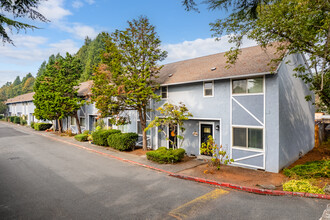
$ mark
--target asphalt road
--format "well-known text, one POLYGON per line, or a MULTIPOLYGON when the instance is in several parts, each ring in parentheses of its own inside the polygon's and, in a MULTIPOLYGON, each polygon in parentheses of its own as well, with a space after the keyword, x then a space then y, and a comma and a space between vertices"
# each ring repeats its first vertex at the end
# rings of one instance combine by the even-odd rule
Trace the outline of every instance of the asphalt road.
POLYGON ((330 201, 317 199, 293 197, 279 197, 259 195, 225 189, 215 188, 211 186, 174 178, 161 173, 138 166, 126 163, 81 149, 44 137, 5 123, 0 122, 0 219, 182 219, 295 219, 319 219, 327 205, 330 201))

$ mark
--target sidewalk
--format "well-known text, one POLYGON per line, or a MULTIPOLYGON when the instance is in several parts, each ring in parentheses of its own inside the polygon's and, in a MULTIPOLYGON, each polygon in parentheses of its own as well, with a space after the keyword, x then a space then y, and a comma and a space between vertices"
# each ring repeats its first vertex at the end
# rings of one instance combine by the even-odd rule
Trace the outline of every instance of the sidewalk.
POLYGON ((281 185, 286 178, 283 174, 276 174, 263 171, 254 170, 230 166, 221 166, 221 171, 215 171, 215 169, 207 166, 207 162, 196 158, 188 160, 189 161, 173 164, 160 164, 147 160, 146 155, 137 155, 130 153, 117 151, 109 147, 104 147, 91 144, 87 142, 78 142, 72 137, 60 136, 52 132, 36 131, 29 127, 26 127, 9 123, 5 123, 8 125, 21 130, 39 135, 89 151, 108 157, 133 164, 141 166, 161 172, 165 173, 171 176, 183 179, 220 186, 253 193, 268 195, 285 195, 317 198, 330 199, 330 195, 323 195, 307 193, 291 192, 282 191, 281 185))

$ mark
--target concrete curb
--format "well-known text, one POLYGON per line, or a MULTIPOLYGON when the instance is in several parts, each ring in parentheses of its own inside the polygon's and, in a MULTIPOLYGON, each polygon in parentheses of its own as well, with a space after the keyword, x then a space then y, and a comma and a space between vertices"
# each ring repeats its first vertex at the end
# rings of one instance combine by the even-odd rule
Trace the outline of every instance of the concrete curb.
POLYGON ((311 193, 295 192, 291 192, 275 190, 262 189, 250 187, 242 186, 234 184, 229 183, 219 182, 212 180, 196 177, 178 174, 158 168, 144 164, 134 161, 122 158, 106 153, 93 149, 77 144, 73 143, 43 134, 38 132, 32 131, 32 133, 51 139, 71 145, 76 147, 82 149, 95 153, 111 158, 121 161, 140 166, 168 174, 169 176, 192 181, 209 184, 211 185, 224 187, 256 194, 266 195, 279 196, 292 196, 312 198, 325 199, 330 200, 330 195, 316 194, 311 193))
POLYGON ((256 188, 237 185, 229 183, 218 182, 213 180, 206 179, 195 177, 177 174, 170 174, 170 176, 178 178, 197 182, 209 184, 217 186, 225 187, 233 189, 252 193, 265 195, 282 196, 292 196, 305 197, 312 198, 325 199, 330 200, 330 195, 317 194, 300 192, 291 192, 275 190, 262 189, 256 188))

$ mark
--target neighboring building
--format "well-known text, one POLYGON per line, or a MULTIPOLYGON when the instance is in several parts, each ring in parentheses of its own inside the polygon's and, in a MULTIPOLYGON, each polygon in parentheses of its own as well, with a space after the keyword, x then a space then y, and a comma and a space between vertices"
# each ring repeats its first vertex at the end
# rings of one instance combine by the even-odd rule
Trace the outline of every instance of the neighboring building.
POLYGON ((17 96, 6 101, 6 106, 7 104, 8 108, 6 115, 9 116, 20 116, 20 117, 24 115, 26 117, 28 125, 29 125, 36 120, 35 119, 33 115, 35 107, 33 103, 33 98, 34 92, 30 92, 32 93, 29 93, 17 96))
MULTIPOLYGON (((293 69, 300 64, 306 65, 306 59, 300 54, 287 56, 280 62, 270 65, 271 60, 278 58, 275 54, 276 50, 270 47, 266 51, 257 46, 243 49, 236 64, 230 68, 226 68, 227 64, 223 53, 167 64, 163 67, 158 78, 161 88, 156 92, 163 98, 159 103, 151 100, 150 107, 155 110, 166 102, 177 104, 182 101, 194 116, 183 124, 186 129, 184 133, 185 139, 183 146, 187 154, 199 156, 201 143, 205 141, 208 135, 212 135, 218 145, 222 145, 230 157, 235 160, 234 165, 274 172, 278 172, 284 167, 289 165, 314 147, 314 107, 311 102, 305 102, 305 96, 311 94, 307 85, 300 79, 293 76, 293 69)), ((82 130, 93 130, 97 117, 97 110, 93 104, 83 106, 78 112, 82 126, 82 130)), ((164 146, 171 147, 163 134, 158 132, 158 128, 154 128, 147 131, 148 146, 154 149, 164 146)), ((136 132, 140 136, 138 144, 142 144, 142 133, 138 116, 135 111, 129 111, 131 124, 118 127, 124 132, 136 132)), ((89 81, 81 84, 78 91, 79 95, 88 99, 92 82, 89 81)), ((64 128, 76 131, 75 121, 70 118, 64 120, 64 128)), ((148 116, 148 121, 152 120, 157 113, 153 111, 148 116)), ((107 119, 103 119, 108 127, 112 126, 107 119)))

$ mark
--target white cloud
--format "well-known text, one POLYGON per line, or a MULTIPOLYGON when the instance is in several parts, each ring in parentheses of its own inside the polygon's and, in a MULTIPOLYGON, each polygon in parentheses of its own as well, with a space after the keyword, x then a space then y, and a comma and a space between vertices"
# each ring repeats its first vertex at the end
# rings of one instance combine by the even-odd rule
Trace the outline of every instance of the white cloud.
POLYGON ((46 1, 42 1, 37 10, 42 14, 49 20, 52 22, 55 22, 60 20, 67 16, 72 14, 71 12, 63 7, 63 0, 48 0, 46 1))
POLYGON ((87 3, 90 4, 90 5, 95 3, 95 0, 86 0, 87 3))
POLYGON ((18 35, 14 35, 12 38, 16 45, 16 47, 10 44, 7 44, 2 47, 0 51, 0 86, 6 82, 10 81, 18 75, 23 76, 30 72, 35 75, 39 67, 43 61, 48 59, 51 54, 55 54, 59 53, 63 56, 65 56, 66 52, 73 54, 77 52, 79 48, 73 40, 69 39, 62 40, 53 43, 49 43, 49 40, 46 38, 38 36, 18 35))
POLYGON ((58 23, 57 26, 59 28, 62 30, 67 32, 73 34, 75 38, 82 40, 87 36, 91 38, 95 38, 96 37, 98 33, 93 27, 86 25, 85 25, 78 23, 68 24, 62 23, 58 23))
MULTIPOLYGON (((163 63, 167 63, 199 57, 212 54, 228 51, 234 45, 229 43, 228 42, 228 36, 223 36, 220 41, 215 41, 215 38, 198 39, 191 41, 185 41, 181 43, 175 44, 167 44, 161 47, 168 52, 168 56, 163 63)), ((257 42, 244 38, 243 43, 243 47, 255 46, 257 42)))
POLYGON ((84 4, 80 1, 75 1, 72 3, 72 7, 77 9, 82 7, 84 4))

